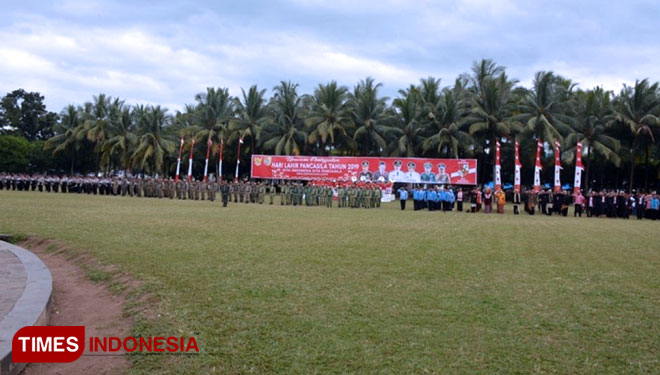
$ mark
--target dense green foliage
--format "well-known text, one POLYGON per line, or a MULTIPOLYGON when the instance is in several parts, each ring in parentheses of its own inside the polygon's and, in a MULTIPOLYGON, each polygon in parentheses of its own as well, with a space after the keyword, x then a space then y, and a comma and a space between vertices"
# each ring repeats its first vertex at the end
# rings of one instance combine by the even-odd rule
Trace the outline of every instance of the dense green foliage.
MULTIPOLYGON (((237 141, 242 137, 246 142, 241 148, 242 172, 249 167, 249 156, 254 153, 317 155, 368 155, 478 158, 480 183, 492 180, 492 145, 497 138, 502 142, 503 181, 512 181, 513 137, 520 139, 523 184, 531 182, 536 141, 539 137, 550 146, 556 140, 561 143, 564 168, 561 179, 571 182, 576 142, 582 141, 586 172, 586 187, 657 187, 660 148, 655 140, 660 132, 660 86, 646 79, 637 81, 633 86, 624 86, 618 94, 600 89, 581 90, 569 79, 544 70, 536 74, 531 88, 522 87, 507 75, 505 68, 488 59, 474 63, 470 73, 462 75, 446 88, 441 86, 440 79, 429 77, 401 91, 395 99, 380 96, 381 84, 370 78, 360 81, 351 90, 334 82, 319 84, 312 94, 300 94, 296 83, 281 81, 269 99, 266 89, 253 86, 232 98, 226 88, 210 88, 194 97, 196 102, 173 114, 158 106, 129 105, 119 99, 100 94, 90 102, 64 108, 55 124, 53 115, 45 112, 39 94, 17 90, 2 99, 0 131, 18 133, 30 140, 49 138, 46 147, 62 159, 54 171, 107 172, 123 170, 153 174, 172 174, 176 164, 179 137, 186 137, 184 151, 188 152, 195 139, 194 174, 201 174, 208 140, 212 140, 211 157, 217 160, 220 140, 224 141, 224 160, 231 165, 236 162, 237 141)), ((543 163, 549 167, 553 162, 552 147, 548 147, 543 163)), ((551 180, 552 168, 545 168, 542 180, 551 180)))

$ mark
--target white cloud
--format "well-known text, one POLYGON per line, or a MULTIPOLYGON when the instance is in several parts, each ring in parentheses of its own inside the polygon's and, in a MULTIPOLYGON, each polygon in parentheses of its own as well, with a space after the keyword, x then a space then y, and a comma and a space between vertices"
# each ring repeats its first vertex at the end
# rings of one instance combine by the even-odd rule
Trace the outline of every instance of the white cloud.
POLYGON ((429 75, 440 77, 449 86, 458 74, 468 71, 473 60, 495 57, 497 63, 506 66, 511 77, 521 79, 521 85, 530 86, 534 71, 552 70, 576 81, 584 88, 600 85, 618 92, 623 82, 631 83, 637 78, 660 79, 660 67, 655 63, 660 56, 656 42, 640 42, 636 45, 610 41, 605 36, 613 30, 604 19, 576 15, 564 6, 561 11, 568 16, 557 21, 556 10, 551 6, 512 0, 494 1, 483 0, 441 1, 376 0, 354 1, 289 0, 288 4, 273 5, 261 14, 250 7, 214 10, 214 6, 195 6, 190 13, 176 14, 182 5, 146 5, 109 0, 57 2, 47 18, 43 9, 7 12, 6 23, 0 23, 0 90, 8 91, 21 87, 42 92, 51 110, 58 111, 68 103, 80 103, 101 92, 144 103, 167 103, 170 110, 180 109, 208 86, 227 86, 233 95, 240 95, 240 88, 256 84, 268 88, 281 80, 300 82, 304 92, 309 92, 317 83, 335 80, 349 86, 370 75, 384 84, 383 95, 396 95, 396 91, 429 75), (300 21, 272 23, 280 10, 283 16, 295 15, 300 21), (94 16, 100 13, 110 16, 110 21, 94 16))

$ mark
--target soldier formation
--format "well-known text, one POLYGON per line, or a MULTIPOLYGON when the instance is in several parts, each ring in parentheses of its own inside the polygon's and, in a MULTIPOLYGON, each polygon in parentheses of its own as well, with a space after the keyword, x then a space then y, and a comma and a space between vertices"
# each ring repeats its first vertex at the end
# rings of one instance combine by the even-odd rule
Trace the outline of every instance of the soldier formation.
POLYGON ((0 189, 20 191, 34 191, 58 193, 77 193, 81 194, 173 199, 186 200, 207 200, 213 202, 219 193, 225 207, 232 199, 234 203, 274 204, 276 194, 280 196, 280 205, 333 207, 335 194, 337 194, 337 207, 370 208, 380 207, 382 191, 377 183, 340 183, 325 181, 311 181, 307 183, 288 181, 277 186, 273 183, 260 181, 218 182, 213 180, 203 181, 182 179, 142 177, 111 177, 10 174, 1 173, 0 178, 0 189))

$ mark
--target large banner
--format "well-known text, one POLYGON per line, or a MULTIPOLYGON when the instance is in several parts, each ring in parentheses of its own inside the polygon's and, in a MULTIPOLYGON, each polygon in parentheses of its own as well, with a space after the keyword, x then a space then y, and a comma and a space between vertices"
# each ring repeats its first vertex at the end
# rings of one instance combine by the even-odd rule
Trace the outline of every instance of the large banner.
POLYGON ((451 184, 464 185, 477 185, 477 159, 436 159, 414 158, 370 157, 336 157, 290 156, 252 155, 251 177, 266 179, 285 179, 308 180, 323 179, 383 182, 451 184))

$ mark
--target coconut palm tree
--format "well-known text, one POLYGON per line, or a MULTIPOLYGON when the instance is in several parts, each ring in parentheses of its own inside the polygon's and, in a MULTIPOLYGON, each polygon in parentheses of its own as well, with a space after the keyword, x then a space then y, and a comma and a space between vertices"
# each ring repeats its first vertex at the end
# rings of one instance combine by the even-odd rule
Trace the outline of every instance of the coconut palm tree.
POLYGON ((229 122, 233 117, 235 109, 233 98, 230 96, 227 88, 207 88, 206 93, 198 93, 195 97, 198 103, 195 112, 195 122, 197 126, 197 131, 195 135, 196 142, 203 142, 210 138, 214 143, 212 150, 213 155, 217 154, 220 140, 228 135, 228 130, 229 122))
POLYGON ((383 136, 391 127, 387 125, 388 117, 386 113, 387 105, 387 97, 379 97, 378 91, 382 84, 380 83, 375 83, 373 78, 369 77, 360 81, 354 88, 353 93, 349 94, 349 106, 352 119, 356 126, 356 130, 353 136, 354 141, 358 143, 362 156, 377 154, 381 154, 388 145, 383 136))
POLYGON ((634 180, 634 175, 635 159, 640 150, 645 150, 646 154, 646 165, 648 170, 648 161, 649 157, 648 150, 650 146, 655 142, 655 134, 660 126, 660 96, 658 83, 649 83, 648 78, 640 81, 638 79, 633 87, 625 85, 620 94, 615 101, 615 112, 614 121, 623 126, 630 135, 630 153, 631 157, 629 193, 631 191, 634 180))
POLYGON ((419 96, 422 108, 422 116, 427 117, 435 117, 436 113, 435 112, 440 105, 442 99, 440 83, 442 79, 431 77, 421 79, 418 88, 419 96))
POLYGON ((421 133, 422 129, 420 120, 422 108, 422 103, 420 99, 420 94, 416 86, 412 86, 406 90, 399 90, 400 97, 394 99, 392 105, 394 112, 393 119, 395 124, 387 132, 395 137, 389 144, 385 152, 391 156, 397 156, 414 157, 423 140, 421 133))
POLYGON ((173 153, 176 148, 176 143, 167 137, 164 130, 172 118, 167 114, 167 110, 158 106, 148 106, 139 121, 140 131, 140 136, 136 148, 131 157, 131 165, 135 168, 147 171, 152 174, 157 173, 163 174, 165 172, 164 163, 166 155, 173 153))
POLYGON ((93 97, 92 103, 85 103, 83 114, 84 121, 79 130, 94 146, 94 151, 97 158, 97 173, 101 166, 101 161, 100 156, 102 152, 101 148, 106 140, 111 136, 112 130, 112 123, 110 116, 113 108, 121 107, 124 102, 116 98, 113 102, 111 98, 102 93, 93 97))
POLYGON ((137 129, 136 123, 136 119, 140 112, 133 111, 130 107, 112 107, 110 118, 112 123, 113 135, 102 144, 101 149, 101 164, 108 166, 113 157, 118 157, 121 168, 128 169, 131 154, 133 151, 138 139, 135 133, 137 129))
POLYGON ((590 167, 596 155, 618 167, 622 163, 618 153, 621 142, 608 134, 612 113, 611 92, 603 90, 600 86, 592 90, 576 92, 573 102, 575 121, 571 122, 571 131, 564 140, 565 154, 569 155, 568 160, 572 160, 577 142, 582 142, 582 151, 586 151, 585 170, 586 188, 590 189, 590 167))
POLYGON ((322 155, 327 155, 327 151, 328 140, 330 147, 334 147, 336 140, 342 140, 351 148, 355 148, 355 143, 350 135, 354 129, 354 125, 347 106, 348 89, 342 86, 338 86, 337 81, 332 81, 327 84, 319 84, 315 90, 312 99, 311 105, 305 121, 309 131, 308 140, 310 144, 319 144, 319 148, 322 155))
POLYGON ((256 153, 261 143, 261 131, 264 126, 272 122, 272 119, 268 112, 265 97, 266 89, 260 90, 254 85, 250 87, 247 93, 242 88, 242 99, 235 98, 235 105, 237 109, 237 117, 231 120, 229 126, 229 131, 231 132, 230 141, 236 141, 239 139, 249 139, 249 147, 243 147, 242 150, 250 154, 256 153))
POLYGON ((495 77, 484 77, 476 74, 481 74, 483 70, 478 70, 471 81, 470 109, 466 117, 461 121, 472 137, 477 137, 474 141, 476 149, 481 158, 481 164, 484 165, 486 150, 485 143, 488 142, 488 153, 492 156, 494 166, 495 155, 494 146, 498 138, 509 136, 518 126, 511 118, 515 105, 513 100, 512 89, 517 81, 511 80, 503 72, 495 77))
POLYGON ((304 125, 301 114, 302 106, 302 98, 298 95, 297 90, 298 84, 282 81, 280 85, 273 87, 274 95, 271 100, 270 107, 275 121, 266 125, 262 131, 262 136, 264 140, 263 147, 266 151, 271 151, 278 155, 299 155, 306 142, 307 134, 303 129, 304 125))
POLYGON ((471 69, 473 74, 469 75, 464 75, 458 78, 471 83, 470 84, 470 89, 475 95, 484 97, 487 83, 495 77, 500 76, 505 73, 505 67, 497 65, 492 59, 483 59, 477 62, 474 62, 471 69))
POLYGON ((55 130, 56 135, 47 140, 45 147, 46 150, 52 150, 53 155, 62 152, 69 152, 71 156, 70 174, 73 174, 76 157, 84 139, 83 135, 79 130, 81 126, 82 122, 80 110, 73 105, 69 105, 61 112, 61 119, 55 130))
POLYGON ((520 113, 512 118, 523 124, 523 131, 532 135, 536 140, 541 139, 550 143, 555 140, 559 141, 563 141, 563 135, 570 133, 571 129, 570 124, 573 120, 567 113, 568 109, 568 96, 567 91, 572 90, 573 84, 559 76, 555 76, 552 72, 541 71, 536 73, 532 88, 523 99, 518 109, 520 113))
POLYGON ((446 157, 458 158, 461 149, 468 153, 472 140, 470 136, 461 129, 461 122, 466 112, 464 101, 466 97, 466 92, 461 81, 457 80, 453 88, 448 88, 442 91, 439 100, 435 106, 431 107, 424 121, 425 127, 430 135, 424 142, 423 147, 424 153, 433 152, 446 157))

